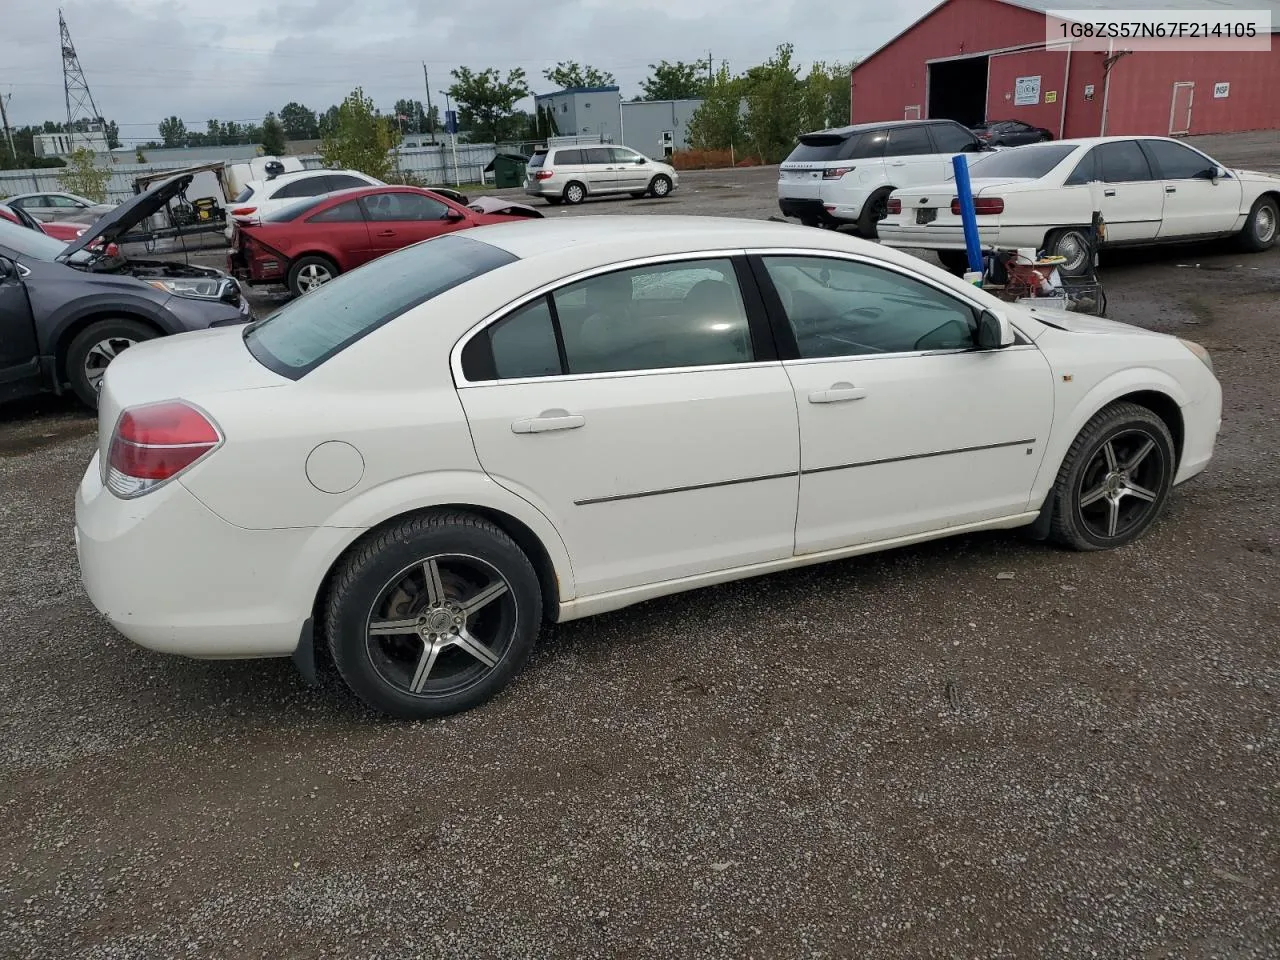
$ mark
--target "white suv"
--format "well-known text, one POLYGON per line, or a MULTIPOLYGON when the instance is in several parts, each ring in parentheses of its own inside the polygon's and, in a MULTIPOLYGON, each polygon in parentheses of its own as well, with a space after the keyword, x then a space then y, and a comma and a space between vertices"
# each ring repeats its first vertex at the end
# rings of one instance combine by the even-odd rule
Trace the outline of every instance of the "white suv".
POLYGON ((524 189, 527 194, 544 198, 552 205, 582 203, 588 196, 626 194, 636 198, 648 195, 659 198, 668 196, 678 185, 678 174, 671 165, 649 159, 628 147, 602 145, 598 146, 555 147, 536 150, 528 163, 524 189))
POLYGON ((248 181, 230 204, 225 235, 230 240, 236 220, 254 221, 266 214, 283 208, 299 200, 345 189, 385 185, 381 181, 355 170, 315 169, 282 174, 269 179, 248 181))
POLYGON ((778 183, 779 207, 783 215, 796 218, 810 226, 855 223, 863 237, 875 238, 877 222, 887 215, 887 200, 894 189, 947 179, 952 155, 990 150, 967 128, 951 120, 880 122, 814 132, 801 136, 794 150, 781 165, 778 183))

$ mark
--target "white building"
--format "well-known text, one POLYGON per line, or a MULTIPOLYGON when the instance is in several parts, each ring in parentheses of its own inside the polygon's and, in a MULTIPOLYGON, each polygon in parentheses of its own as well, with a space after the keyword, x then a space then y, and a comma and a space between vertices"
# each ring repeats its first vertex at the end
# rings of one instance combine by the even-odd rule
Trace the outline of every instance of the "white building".
POLYGON ((77 149, 87 148, 97 153, 105 153, 109 150, 105 133, 98 131, 78 132, 73 134, 64 132, 36 134, 33 139, 34 154, 39 157, 66 157, 77 149))

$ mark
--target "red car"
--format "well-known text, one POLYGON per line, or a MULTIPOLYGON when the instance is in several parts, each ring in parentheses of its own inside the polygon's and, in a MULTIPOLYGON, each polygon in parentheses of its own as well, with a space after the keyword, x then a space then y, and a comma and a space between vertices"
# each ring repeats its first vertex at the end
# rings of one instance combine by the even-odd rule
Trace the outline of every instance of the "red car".
POLYGON ((405 186, 380 186, 349 189, 311 198, 264 216, 259 222, 236 220, 228 255, 228 272, 250 285, 283 283, 297 297, 368 261, 408 245, 462 229, 541 216, 539 212, 519 204, 503 204, 500 209, 511 212, 480 212, 487 207, 477 199, 477 208, 465 206, 430 190, 405 186))
MULTIPOLYGON (((75 240, 87 230, 89 225, 65 221, 59 222, 43 222, 36 219, 22 209, 0 204, 0 218, 24 227, 42 232, 49 236, 67 243, 75 240)), ((110 244, 107 249, 108 256, 117 256, 119 251, 115 244, 110 244)), ((94 244, 90 247, 100 247, 100 244, 94 244)))

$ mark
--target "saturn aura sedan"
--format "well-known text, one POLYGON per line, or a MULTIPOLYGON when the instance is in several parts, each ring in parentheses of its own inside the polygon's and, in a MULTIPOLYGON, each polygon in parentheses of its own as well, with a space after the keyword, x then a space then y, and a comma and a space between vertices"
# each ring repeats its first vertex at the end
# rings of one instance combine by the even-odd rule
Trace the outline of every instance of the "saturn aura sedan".
POLYGON ((1121 547, 1151 528, 1174 488, 1210 463, 1220 423, 1221 392, 1206 351, 1194 343, 1107 320, 1008 305, 914 257, 855 238, 771 222, 662 216, 569 218, 486 226, 409 246, 342 276, 246 328, 210 330, 142 343, 117 358, 103 377, 98 448, 77 492, 75 534, 84 586, 93 603, 124 636, 155 650, 201 658, 292 657, 309 674, 319 645, 354 692, 375 709, 407 719, 452 713, 486 702, 521 670, 545 621, 566 622, 676 592, 975 530, 1018 528, 1082 551, 1121 547))

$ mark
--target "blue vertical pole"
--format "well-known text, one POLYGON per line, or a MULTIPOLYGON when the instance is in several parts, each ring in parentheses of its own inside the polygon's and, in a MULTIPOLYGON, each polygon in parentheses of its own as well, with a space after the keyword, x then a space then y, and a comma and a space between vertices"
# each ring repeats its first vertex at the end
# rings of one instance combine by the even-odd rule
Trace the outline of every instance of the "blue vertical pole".
POLYGON ((962 154, 953 156, 952 160, 966 245, 967 257, 970 271, 979 272, 983 270, 982 255, 971 187, 967 157, 962 154))

